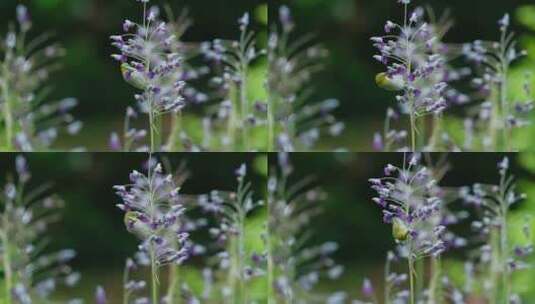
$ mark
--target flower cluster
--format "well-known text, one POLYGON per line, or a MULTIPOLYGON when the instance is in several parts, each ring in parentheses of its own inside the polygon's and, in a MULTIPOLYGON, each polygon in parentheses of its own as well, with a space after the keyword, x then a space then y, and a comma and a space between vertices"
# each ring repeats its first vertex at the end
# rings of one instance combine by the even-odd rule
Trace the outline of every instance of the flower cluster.
POLYGON ((338 107, 339 103, 336 99, 328 99, 318 103, 311 103, 307 102, 313 92, 312 88, 308 85, 313 75, 322 69, 322 60, 328 55, 326 50, 313 43, 309 36, 301 37, 292 42, 292 36, 295 26, 289 8, 282 5, 279 9, 279 16, 280 28, 274 25, 270 33, 268 45, 269 76, 267 81, 270 95, 268 109, 268 128, 269 134, 268 138, 270 150, 289 152, 313 148, 323 133, 333 136, 341 135, 345 125, 337 121, 332 112, 338 107))
POLYGON ((121 70, 124 80, 142 92, 135 95, 140 111, 149 115, 151 140, 151 151, 156 150, 156 136, 161 131, 157 124, 163 114, 180 112, 186 106, 182 93, 185 84, 181 70, 181 63, 182 59, 175 47, 177 42, 176 35, 171 31, 166 23, 160 20, 158 7, 152 7, 146 12, 147 1, 143 1, 144 9, 143 21, 139 24, 126 19, 123 24, 124 34, 111 36, 112 44, 121 52, 111 56, 121 63, 121 70))
POLYGON ((180 264, 189 257, 188 233, 181 231, 181 218, 185 210, 179 199, 179 189, 173 180, 173 176, 164 174, 161 164, 150 164, 148 176, 134 170, 130 175, 130 185, 116 186, 114 188, 123 201, 117 207, 125 212, 125 224, 128 230, 142 240, 139 250, 142 255, 151 256, 158 267, 169 264, 180 264))
POLYGON ((73 287, 80 280, 80 274, 73 271, 68 264, 76 255, 72 249, 66 249, 50 253, 43 252, 43 240, 46 235, 48 226, 58 220, 58 211, 63 207, 63 203, 56 195, 47 195, 48 187, 43 187, 28 191, 27 188, 31 175, 25 158, 19 155, 16 159, 16 177, 9 180, 0 195, 0 257, 2 261, 3 283, 6 288, 4 296, 8 303, 18 303, 47 302, 58 285, 73 287))
POLYGON ((47 102, 49 91, 46 85, 50 75, 57 67, 57 60, 66 54, 60 45, 49 43, 48 35, 42 35, 30 41, 25 40, 32 27, 32 23, 27 7, 18 4, 17 9, 18 31, 11 27, 3 41, 0 63, 0 107, 2 114, 0 122, 5 140, 2 146, 6 150, 32 151, 48 149, 58 137, 61 132, 73 135, 78 133, 82 126, 82 122, 76 120, 69 112, 78 104, 74 97, 52 102, 47 102))
POLYGON ((444 67, 447 60, 437 47, 440 40, 432 26, 423 20, 424 12, 422 8, 417 8, 408 16, 408 1, 402 3, 405 7, 405 17, 402 25, 388 20, 384 28, 386 36, 372 37, 371 40, 380 53, 373 57, 386 66, 386 72, 378 74, 376 78, 377 84, 388 90, 403 92, 396 97, 403 113, 410 115, 411 121, 411 130, 412 150, 415 150, 415 127, 416 119, 427 114, 441 114, 448 105, 445 95, 448 86, 444 79, 444 67))
MULTIPOLYGON (((413 76, 400 74, 406 69, 403 65, 409 53, 404 53, 404 48, 412 54, 411 67, 415 69, 414 73, 418 73, 417 67, 422 67, 426 65, 425 59, 434 54, 440 57, 443 62, 433 67, 431 74, 419 73, 427 77, 421 77, 414 86, 417 95, 421 92, 431 92, 438 88, 435 96, 428 96, 427 101, 433 100, 442 103, 442 109, 463 105, 469 102, 469 97, 456 89, 453 84, 465 79, 472 71, 465 67, 458 68, 450 63, 461 55, 459 48, 445 43, 444 37, 450 29, 453 23, 447 13, 440 18, 430 23, 423 22, 424 14, 422 8, 416 8, 412 15, 405 31, 398 24, 400 32, 399 36, 371 37, 375 47, 379 49, 381 55, 375 55, 376 59, 387 64, 387 72, 378 75, 376 80, 378 85, 388 90, 397 91, 403 90, 403 84, 408 83, 403 80, 413 76), (404 32, 409 32, 409 41, 403 42, 404 32)), ((374 135, 373 149, 377 151, 387 151, 394 150, 397 146, 401 150, 409 150, 405 145, 408 135, 406 130, 391 129, 392 123, 399 120, 399 115, 395 109, 388 107, 382 134, 378 132, 374 135)), ((444 149, 449 151, 459 149, 442 125, 442 111, 431 111, 433 115, 432 131, 423 143, 425 150, 435 151, 444 149)), ((402 102, 400 106, 401 112, 407 114, 408 110, 407 104, 402 102)), ((393 31, 392 24, 388 22, 385 30, 393 31)), ((402 96, 396 99, 402 101, 407 99, 402 96)))
POLYGON ((483 286, 488 293, 496 298, 515 303, 518 296, 512 293, 510 280, 513 272, 531 267, 526 261, 533 251, 530 228, 530 218, 527 218, 522 232, 528 244, 512 246, 508 236, 508 218, 511 206, 526 198, 526 194, 517 194, 514 178, 509 172, 510 164, 507 157, 498 163, 498 168, 500 180, 498 185, 475 184, 471 187, 462 188, 460 194, 466 204, 473 207, 479 214, 479 218, 471 223, 476 236, 473 241, 480 245, 477 256, 481 264, 488 266, 488 272, 494 274, 483 279, 483 286))
POLYGON ((180 199, 179 192, 180 188, 172 174, 164 174, 162 165, 149 159, 147 164, 148 172, 147 176, 135 170, 130 175, 130 184, 115 186, 116 193, 123 201, 116 206, 125 212, 124 222, 127 230, 138 237, 141 241, 136 254, 136 263, 127 261, 124 286, 125 291, 124 298, 127 299, 131 295, 144 288, 144 281, 129 281, 128 274, 138 265, 150 267, 151 273, 151 301, 155 303, 160 301, 158 278, 159 269, 164 266, 180 265, 191 256, 193 247, 184 225, 184 215, 185 209, 180 199))
POLYGON ((247 232, 245 228, 246 221, 257 208, 263 205, 263 201, 255 201, 251 190, 252 184, 246 181, 247 169, 246 165, 242 164, 235 172, 238 184, 237 191, 226 195, 218 192, 212 192, 210 195, 210 200, 203 202, 203 209, 213 215, 217 218, 217 225, 210 229, 210 234, 218 246, 224 249, 217 251, 218 269, 227 273, 230 279, 224 283, 221 292, 240 302, 246 302, 250 301, 250 295, 245 286, 246 283, 257 277, 263 276, 265 273, 261 266, 264 265, 265 257, 261 254, 254 252, 248 252, 245 247, 247 232))
POLYGON ((315 290, 315 286, 323 279, 335 280, 342 275, 344 268, 335 262, 331 255, 338 249, 338 244, 331 241, 316 245, 304 245, 311 236, 311 232, 307 227, 321 211, 321 206, 319 202, 325 199, 327 195, 318 189, 311 187, 309 178, 294 185, 288 184, 288 179, 293 171, 288 155, 284 153, 278 154, 279 164, 277 172, 273 172, 268 183, 268 212, 269 216, 265 238, 268 250, 267 257, 268 261, 269 291, 274 290, 274 294, 285 303, 304 303, 316 298, 325 298, 327 303, 340 303, 346 299, 347 295, 341 291, 326 295, 315 290))
POLYGON ((373 189, 379 195, 372 200, 383 209, 383 219, 385 223, 392 224, 394 237, 398 243, 404 245, 407 258, 418 259, 428 256, 438 256, 447 248, 443 238, 446 227, 432 219, 441 211, 443 201, 435 189, 437 183, 430 169, 420 163, 419 154, 411 155, 410 161, 401 168, 388 164, 383 171, 386 177, 369 179, 373 189))
MULTIPOLYGON (((510 139, 513 129, 523 127, 529 124, 529 121, 524 119, 533 108, 533 100, 514 102, 510 101, 509 75, 510 65, 520 58, 526 56, 527 52, 517 50, 514 34, 509 31, 510 18, 507 14, 498 22, 500 29, 500 40, 496 42, 485 42, 479 40, 463 46, 463 53, 468 61, 474 64, 477 74, 472 83, 475 90, 475 98, 481 101, 472 115, 465 120, 466 141, 465 146, 472 149, 480 147, 480 149, 491 151, 512 149, 510 139)), ((531 90, 529 84, 530 78, 529 74, 524 89, 528 99, 531 95, 531 90)))
POLYGON ((259 127, 265 125, 267 106, 264 101, 252 101, 247 89, 250 81, 250 71, 253 63, 266 54, 265 50, 258 48, 256 42, 257 34, 252 30, 250 13, 245 13, 238 21, 240 36, 238 41, 217 39, 211 42, 204 43, 201 47, 201 52, 206 60, 212 63, 216 72, 210 82, 217 92, 216 96, 222 100, 219 104, 213 119, 206 121, 208 130, 217 127, 226 129, 219 144, 225 150, 235 147, 239 147, 243 150, 248 151, 252 150, 254 137, 254 130, 259 127))

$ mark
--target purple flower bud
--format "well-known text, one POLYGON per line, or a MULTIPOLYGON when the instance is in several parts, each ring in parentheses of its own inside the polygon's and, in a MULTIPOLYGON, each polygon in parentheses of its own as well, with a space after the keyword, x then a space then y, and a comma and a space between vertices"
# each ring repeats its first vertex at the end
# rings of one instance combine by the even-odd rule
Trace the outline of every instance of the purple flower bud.
POLYGON ((386 21, 388 22, 385 24, 384 30, 386 33, 390 33, 396 26, 396 24, 390 21, 386 21))
POLYGON ((383 139, 381 134, 377 132, 377 133, 374 134, 373 143, 373 149, 376 151, 382 151, 384 148, 383 139))
POLYGON ((365 278, 363 282, 362 288, 361 290, 363 295, 367 298, 372 298, 374 295, 374 290, 373 286, 371 282, 368 278, 365 278))
POLYGON ((98 304, 107 304, 108 302, 105 291, 102 286, 98 286, 96 290, 95 297, 95 303, 98 304))
POLYGON ((291 31, 294 25, 293 24, 292 15, 291 17, 290 9, 286 6, 282 5, 279 9, 279 19, 282 25, 285 32, 287 32, 291 31))
POLYGON ((127 61, 127 57, 125 55, 121 54, 120 55, 118 54, 112 54, 111 57, 115 60, 120 62, 124 62, 123 63, 127 61))
POLYGON ((125 20, 123 24, 123 31, 126 32, 130 31, 135 25, 135 23, 133 23, 133 22, 129 20, 125 20))
POLYGON ((31 28, 31 20, 30 15, 26 6, 19 4, 16 9, 17 13, 17 19, 21 27, 22 31, 26 32, 27 31, 31 28))
POLYGON ((121 151, 122 148, 121 141, 119 138, 119 136, 116 132, 112 132, 114 133, 111 133, 110 138, 108 145, 111 150, 114 151, 121 151))

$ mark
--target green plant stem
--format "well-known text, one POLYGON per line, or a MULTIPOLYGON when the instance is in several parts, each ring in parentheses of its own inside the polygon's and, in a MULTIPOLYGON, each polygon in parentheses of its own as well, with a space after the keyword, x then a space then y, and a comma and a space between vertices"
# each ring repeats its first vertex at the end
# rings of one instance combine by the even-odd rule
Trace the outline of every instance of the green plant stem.
POLYGON ((128 268, 126 266, 125 269, 123 273, 123 290, 124 290, 123 299, 123 304, 129 304, 129 296, 130 296, 129 292, 124 286, 126 286, 128 282, 129 272, 128 268))
POLYGON ((150 106, 149 115, 150 141, 150 153, 155 152, 155 133, 154 114, 152 109, 152 105, 150 106))
POLYGON ((273 151, 274 143, 274 132, 275 134, 274 127, 274 122, 273 109, 272 100, 270 96, 272 94, 268 94, 267 110, 267 114, 268 134, 268 143, 267 152, 269 152, 273 151))
POLYGON ((230 85, 229 96, 232 103, 230 112, 229 116, 227 120, 227 132, 228 144, 230 148, 229 150, 235 150, 236 126, 236 120, 238 119, 237 106, 238 108, 237 93, 238 88, 233 83, 230 85))
POLYGON ((500 295, 499 282, 498 284, 499 278, 499 273, 502 270, 500 265, 501 263, 500 261, 499 236, 496 231, 493 231, 491 235, 492 258, 490 268, 490 272, 489 276, 491 281, 491 291, 488 299, 490 304, 494 304, 498 303, 500 295))
MULTIPOLYGON (((150 250, 151 276, 152 303, 155 304, 159 303, 159 297, 158 274, 158 267, 156 259, 156 250, 154 242, 150 239, 150 250)), ((148 178, 149 184, 148 186, 150 195, 148 199, 150 211, 150 221, 154 223, 156 211, 155 198, 154 187, 153 183, 152 172, 153 168, 149 168, 148 173, 148 178)), ((149 167, 152 159, 152 150, 149 156, 149 167)))
POLYGON ((231 251, 231 267, 228 273, 228 281, 227 286, 231 287, 232 292, 231 290, 230 302, 226 302, 229 303, 234 304, 238 303, 237 300, 237 286, 236 288, 237 282, 236 284, 237 279, 235 278, 239 275, 237 273, 239 272, 238 268, 239 258, 237 255, 237 247, 238 249, 237 241, 234 237, 231 241, 230 245, 231 251))
MULTIPOLYGON (((13 286, 13 275, 11 267, 11 262, 9 250, 9 240, 7 234, 4 229, 2 233, 3 262, 4 274, 5 277, 4 280, 6 296, 6 304, 12 304, 12 298, 11 294, 13 286)), ((5 222, 6 220, 4 217, 4 227, 7 227, 5 222)))
POLYGON ((168 151, 173 151, 177 150, 177 138, 179 138, 182 127, 182 112, 178 112, 172 116, 171 127, 171 131, 166 145, 168 151))
POLYGON ((440 137, 440 132, 442 128, 442 119, 441 114, 436 114, 434 115, 433 116, 433 128, 430 142, 429 147, 431 151, 437 151, 439 139, 440 137))
POLYGON ((414 107, 412 105, 411 108, 410 119, 411 137, 411 151, 415 152, 416 150, 416 121, 414 111, 412 108, 414 107))
POLYGON ((167 298, 169 303, 178 304, 180 304, 180 297, 177 297, 177 291, 180 287, 180 281, 179 270, 178 266, 172 265, 169 268, 169 284, 167 298))
POLYGON ((409 273, 410 294, 410 304, 415 304, 415 291, 414 272, 415 274, 414 265, 414 261, 412 255, 412 253, 409 253, 408 261, 409 273))
POLYGON ((497 98, 493 98, 493 106, 491 114, 490 123, 489 121, 490 127, 490 131, 488 132, 490 136, 491 140, 491 147, 492 151, 498 151, 498 143, 497 134, 499 126, 499 106, 500 108, 499 102, 495 99, 497 98))
POLYGON ((150 303, 155 303, 153 304, 159 303, 158 296, 158 287, 159 289, 158 282, 158 277, 156 261, 154 244, 151 244, 151 251, 150 255, 151 265, 151 282, 152 298, 152 302, 150 303))
POLYGON ((439 288, 441 272, 441 262, 440 257, 435 257, 437 258, 432 258, 431 263, 431 279, 429 287, 429 291, 428 304, 442 303, 438 299, 442 298, 441 297, 440 288, 439 288))
POLYGON ((509 302, 510 296, 510 284, 508 266, 508 249, 507 242, 508 244, 507 237, 507 225, 506 212, 502 217, 500 242, 502 265, 502 281, 504 293, 504 302, 509 302))
POLYGON ((242 76, 240 84, 240 92, 241 108, 242 132, 244 151, 249 151, 248 118, 248 113, 249 113, 248 109, 247 86, 248 81, 247 76, 247 64, 243 63, 242 66, 242 76))
POLYGON ((9 88, 6 79, 2 84, 3 100, 4 98, 3 108, 5 125, 6 143, 6 148, 8 151, 12 149, 13 141, 13 119, 10 100, 9 95, 9 88))
MULTIPOLYGON (((272 246, 272 241, 271 236, 270 225, 268 221, 267 226, 266 246, 267 256, 267 276, 268 304, 273 304, 275 300, 275 294, 273 293, 274 275, 275 275, 274 270, 274 266, 272 246)), ((268 204, 268 210, 271 208, 268 204)), ((270 214, 269 210, 267 214, 270 214)))
POLYGON ((391 259, 387 258, 384 270, 384 279, 386 284, 384 289, 384 293, 383 298, 384 304, 390 304, 390 282, 388 282, 388 278, 390 274, 390 260, 391 259))
POLYGON ((502 130, 504 150, 510 151, 510 139, 508 135, 508 131, 509 127, 508 125, 509 109, 507 99, 508 92, 507 88, 508 84, 508 79, 509 63, 507 57, 509 55, 507 51, 506 31, 502 31, 500 43, 501 48, 500 57, 499 59, 501 64, 500 69, 501 69, 500 96, 500 103, 502 119, 502 130))

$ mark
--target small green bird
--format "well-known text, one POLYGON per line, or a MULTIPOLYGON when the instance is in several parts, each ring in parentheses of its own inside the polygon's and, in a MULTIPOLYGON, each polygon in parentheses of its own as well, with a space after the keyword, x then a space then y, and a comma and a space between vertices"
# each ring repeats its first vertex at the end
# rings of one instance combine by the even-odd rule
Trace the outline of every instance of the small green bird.
POLYGON ((144 223, 139 219, 141 215, 141 213, 136 211, 129 211, 125 213, 124 218, 124 222, 126 227, 129 232, 133 234, 137 237, 143 240, 147 238, 150 234, 150 230, 148 226, 148 224, 144 223))
POLYGON ((389 91, 401 91, 405 87, 405 83, 402 76, 401 75, 397 75, 393 77, 389 77, 387 74, 383 72, 376 75, 375 79, 376 83, 379 87, 389 91))
POLYGON ((409 229, 405 223, 400 219, 399 218, 395 218, 393 219, 392 228, 392 232, 393 236, 397 241, 401 242, 406 241, 409 235, 409 229))
POLYGON ((147 81, 142 72, 139 71, 127 63, 122 63, 121 66, 121 72, 123 77, 126 82, 135 87, 141 90, 145 90, 148 85, 147 81))

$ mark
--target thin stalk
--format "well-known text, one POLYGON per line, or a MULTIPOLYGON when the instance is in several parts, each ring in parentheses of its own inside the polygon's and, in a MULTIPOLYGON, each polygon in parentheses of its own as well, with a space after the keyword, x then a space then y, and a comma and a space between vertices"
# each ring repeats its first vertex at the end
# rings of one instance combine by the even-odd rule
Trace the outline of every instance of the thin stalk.
POLYGON ((152 304, 156 304, 159 303, 158 296, 158 277, 156 261, 154 244, 151 244, 151 250, 150 254, 151 264, 151 279, 152 299, 152 304))
POLYGON ((489 298, 489 304, 497 304, 499 300, 500 293, 498 280, 499 282, 499 272, 501 272, 499 246, 499 234, 498 236, 494 230, 491 236, 492 252, 492 259, 490 267, 490 274, 489 274, 491 281, 491 294, 489 298))
POLYGON ((231 301, 227 303, 231 303, 233 304, 238 303, 237 300, 236 279, 239 266, 239 258, 237 255, 237 240, 233 238, 230 245, 231 251, 231 267, 228 274, 228 281, 229 279, 228 285, 231 289, 232 290, 230 300, 231 301))
POLYGON ((248 126, 248 120, 247 122, 248 116, 248 109, 247 86, 247 64, 243 62, 242 67, 242 72, 241 70, 242 75, 240 85, 240 93, 242 124, 242 135, 243 139, 244 151, 249 151, 248 126))
POLYGON ((180 135, 180 132, 182 128, 182 113, 181 111, 172 116, 171 129, 171 130, 167 143, 167 150, 170 151, 175 151, 177 147, 177 139, 180 135))
MULTIPOLYGON (((6 304, 12 304, 12 296, 11 296, 13 285, 13 273, 11 267, 11 262, 9 250, 9 240, 7 234, 4 229, 2 233, 3 262, 4 274, 4 279, 6 299, 6 304)), ((6 225, 7 220, 4 216, 4 227, 9 227, 6 225)))
POLYGON ((415 152, 416 150, 416 121, 415 114, 413 108, 413 103, 411 100, 410 120, 411 138, 411 151, 415 152))
POLYGON ((441 262, 440 257, 435 257, 437 258, 432 258, 431 265, 431 280, 429 290, 428 304, 431 304, 440 303, 439 299, 441 298, 440 290, 439 286, 440 282, 441 270, 441 262))
POLYGON ((506 31, 504 30, 501 35, 501 46, 500 59, 501 67, 500 98, 500 104, 501 108, 503 129, 502 133, 503 137, 504 150, 510 151, 510 140, 508 134, 508 129, 509 127, 507 122, 509 114, 509 110, 507 100, 508 73, 509 67, 508 63, 507 54, 506 31))
POLYGON ((505 151, 511 151, 509 132, 508 133, 509 128, 508 123, 508 118, 509 114, 507 102, 507 88, 508 82, 507 78, 508 68, 504 62, 503 67, 503 74, 500 91, 500 100, 502 111, 503 130, 502 132, 504 144, 505 151))
POLYGON ((437 151, 441 128, 442 128, 442 119, 440 114, 437 114, 433 115, 433 127, 429 148, 432 151, 437 151))
POLYGON ((128 266, 125 266, 125 269, 123 273, 123 288, 124 292, 123 297, 123 304, 129 304, 129 290, 125 288, 128 283, 129 279, 129 271, 128 266))
POLYGON ((245 220, 245 216, 244 211, 241 211, 240 221, 239 244, 238 248, 239 252, 239 259, 240 263, 239 272, 239 285, 240 289, 241 301, 240 303, 247 303, 247 296, 245 284, 245 278, 243 277, 244 273, 244 268, 243 263, 245 258, 244 254, 245 250, 245 240, 244 235, 245 229, 244 224, 245 220))
POLYGON ((13 142, 13 119, 10 100, 9 95, 9 88, 6 79, 2 84, 2 89, 4 102, 3 107, 6 135, 6 148, 8 151, 11 150, 13 142))
POLYGON ((414 272, 415 274, 414 265, 414 261, 412 255, 412 253, 409 253, 408 261, 409 273, 410 294, 410 304, 415 304, 415 291, 414 272))
POLYGON ((155 136, 154 113, 152 109, 152 103, 151 105, 149 101, 150 106, 149 113, 149 117, 150 141, 150 151, 151 153, 155 152, 155 136))
POLYGON ((177 297, 177 289, 178 289, 180 285, 180 281, 179 270, 178 266, 172 265, 169 268, 169 285, 167 297, 169 303, 178 304, 180 304, 180 297, 177 297))
POLYGON ((229 94, 231 102, 232 102, 231 109, 228 119, 227 124, 227 132, 228 144, 230 148, 231 146, 230 150, 235 150, 234 145, 235 145, 236 131, 236 121, 238 116, 237 109, 237 98, 236 96, 237 92, 237 87, 233 84, 231 84, 229 94))
POLYGON ((390 283, 388 280, 388 278, 390 274, 390 263, 391 263, 389 258, 387 258, 384 271, 384 279, 386 284, 384 290, 384 298, 383 300, 385 304, 390 304, 390 283))
POLYGON ((425 261, 421 259, 416 261, 415 262, 415 288, 415 292, 416 294, 420 294, 424 287, 424 284, 423 279, 424 281, 425 261))
POLYGON ((502 271, 502 280, 504 295, 504 301, 509 302, 510 296, 510 283, 508 267, 508 262, 507 264, 508 257, 507 234, 507 221, 505 213, 502 218, 501 229, 500 243, 502 271))
POLYGON ((499 102, 496 97, 493 98, 493 104, 491 116, 489 124, 490 131, 489 132, 491 140, 491 147, 492 151, 497 151, 498 149, 498 145, 497 134, 499 126, 499 106, 500 108, 499 102))
MULTIPOLYGON (((406 58, 407 64, 406 62, 407 78, 406 80, 408 84, 412 68, 412 60, 411 51, 409 46, 410 40, 407 21, 408 21, 408 4, 404 4, 404 21, 403 34, 406 38, 406 58)), ((416 152, 416 130, 415 103, 413 93, 406 90, 408 94, 410 109, 410 116, 411 138, 411 150, 416 152)))
MULTIPOLYGON (((266 235, 266 240, 267 262, 267 276, 268 304, 274 304, 275 299, 274 298, 275 296, 273 292, 274 276, 275 276, 274 269, 273 253, 271 233, 270 224, 268 220, 267 224, 266 235)), ((273 203, 273 198, 269 198, 270 201, 268 205, 268 219, 271 218, 271 207, 273 203)))
POLYGON ((273 151, 274 143, 274 122, 273 109, 272 100, 270 94, 268 94, 267 110, 267 114, 268 134, 268 143, 267 152, 269 152, 273 151))
MULTIPOLYGON (((158 267, 156 259, 156 254, 155 243, 150 239, 150 251, 151 273, 151 278, 152 300, 152 304, 156 304, 159 303, 158 276, 158 267)), ((148 176, 149 184, 148 186, 150 195, 149 199, 150 213, 151 217, 150 221, 152 222, 156 221, 154 217, 156 213, 155 197, 153 181, 152 176, 152 168, 150 168, 151 164, 152 156, 152 150, 149 156, 149 165, 148 176)))

